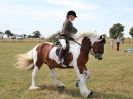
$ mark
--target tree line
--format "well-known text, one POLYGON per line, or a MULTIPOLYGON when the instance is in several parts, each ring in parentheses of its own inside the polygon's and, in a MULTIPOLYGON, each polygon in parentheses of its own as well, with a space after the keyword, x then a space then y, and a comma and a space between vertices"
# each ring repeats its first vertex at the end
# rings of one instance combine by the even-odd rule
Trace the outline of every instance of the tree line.
MULTIPOLYGON (((124 31, 125 26, 121 25, 123 24, 117 23, 116 24, 112 24, 114 25, 110 28, 109 33, 111 38, 116 39, 118 36, 123 37, 124 35, 123 31, 124 31)), ((130 34, 132 38, 133 36, 133 27, 131 27, 131 29, 129 31, 129 36, 130 34)))
MULTIPOLYGON (((115 39, 119 36, 124 39, 124 33, 123 33, 125 26, 121 25, 123 24, 118 23, 114 24, 113 25, 109 30, 109 32, 110 36, 109 34, 110 38, 115 39)), ((58 34, 58 32, 54 34, 52 34, 48 39, 47 37, 47 41, 54 42, 57 40, 55 39, 58 34)), ((129 31, 129 36, 130 34, 132 38, 133 36, 133 27, 131 27, 131 29, 129 31)))
MULTIPOLYGON (((40 38, 41 36, 41 35, 40 31, 35 31, 30 35, 23 34, 25 38, 27 36, 29 38, 40 38)), ((0 32, 1 33, 5 34, 9 37, 11 37, 17 34, 12 33, 10 30, 7 30, 3 33, 4 32, 0 32)))
MULTIPOLYGON (((113 24, 113 25, 109 30, 110 37, 113 39, 116 39, 118 36, 123 37, 124 37, 124 33, 123 33, 125 26, 121 25, 123 24, 117 23, 115 24, 113 24)), ((23 36, 27 36, 29 38, 40 38, 41 34, 40 31, 35 31, 30 35, 23 34, 25 35, 23 36)), ((49 41, 50 41, 54 42, 55 40, 55 36, 58 34, 56 33, 52 35, 48 38, 46 39, 49 41)), ((5 34, 9 37, 13 36, 14 35, 10 30, 6 30, 4 34, 5 34)), ((133 27, 131 27, 131 29, 129 31, 129 36, 130 34, 132 38, 133 36, 133 27)))

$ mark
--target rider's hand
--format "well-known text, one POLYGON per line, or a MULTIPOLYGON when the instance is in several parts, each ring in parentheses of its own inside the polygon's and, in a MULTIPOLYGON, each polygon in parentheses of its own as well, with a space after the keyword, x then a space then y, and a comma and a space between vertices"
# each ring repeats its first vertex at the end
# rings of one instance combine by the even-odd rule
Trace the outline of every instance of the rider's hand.
POLYGON ((74 41, 74 39, 75 38, 71 37, 69 39, 74 41))

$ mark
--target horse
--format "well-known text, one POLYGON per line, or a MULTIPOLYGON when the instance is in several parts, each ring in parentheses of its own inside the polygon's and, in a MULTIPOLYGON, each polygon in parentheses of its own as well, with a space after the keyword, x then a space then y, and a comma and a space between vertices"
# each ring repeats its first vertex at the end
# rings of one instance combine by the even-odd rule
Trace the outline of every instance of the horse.
POLYGON ((57 47, 58 46, 53 43, 47 42, 40 43, 36 45, 33 49, 26 53, 17 55, 17 60, 16 64, 18 69, 22 69, 27 70, 33 69, 32 74, 32 83, 30 87, 28 88, 31 90, 40 88, 36 85, 35 79, 37 73, 41 67, 43 63, 48 65, 49 66, 51 78, 52 78, 57 88, 65 88, 64 83, 59 80, 58 80, 55 68, 67 69, 74 68, 76 72, 78 80, 76 83, 76 86, 79 87, 81 95, 85 97, 89 97, 92 93, 92 92, 88 87, 87 89, 86 80, 90 78, 90 74, 89 70, 87 70, 86 64, 89 58, 89 53, 91 53, 96 59, 101 60, 102 60, 103 57, 105 40, 104 36, 100 35, 102 36, 95 35, 94 33, 80 33, 74 36, 75 40, 76 41, 70 41, 70 47, 68 52, 66 56, 66 60, 68 65, 66 66, 62 64, 60 64, 59 58, 56 53, 57 47))

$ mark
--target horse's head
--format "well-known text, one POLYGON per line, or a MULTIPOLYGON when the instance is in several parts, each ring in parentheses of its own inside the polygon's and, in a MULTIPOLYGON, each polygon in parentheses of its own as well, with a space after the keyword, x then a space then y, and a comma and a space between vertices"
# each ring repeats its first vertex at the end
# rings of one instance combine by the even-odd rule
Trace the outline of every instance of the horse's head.
POLYGON ((81 45, 83 47, 81 47, 84 51, 85 52, 89 53, 90 51, 91 53, 91 54, 95 56, 96 59, 101 60, 103 57, 104 49, 104 45, 106 41, 105 40, 105 36, 104 35, 98 36, 92 33, 82 33, 77 36, 77 40, 80 40, 80 38, 82 42, 81 45))
POLYGON ((94 55, 96 59, 101 60, 102 60, 104 51, 104 45, 106 41, 105 40, 105 36, 103 35, 101 35, 98 39, 92 42, 92 52, 90 52, 94 55))

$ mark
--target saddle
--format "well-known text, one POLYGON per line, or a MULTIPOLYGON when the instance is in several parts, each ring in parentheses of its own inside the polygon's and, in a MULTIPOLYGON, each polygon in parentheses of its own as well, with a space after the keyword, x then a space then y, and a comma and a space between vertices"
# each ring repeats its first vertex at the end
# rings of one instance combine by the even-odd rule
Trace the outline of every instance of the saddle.
POLYGON ((56 43, 57 47, 56 51, 56 55, 60 58, 58 59, 62 59, 60 60, 64 59, 63 64, 63 65, 67 65, 68 66, 67 60, 67 56, 69 51, 69 42, 67 40, 66 45, 66 49, 64 50, 61 45, 60 42, 56 43), (58 45, 57 46, 57 44, 58 44, 58 45))

